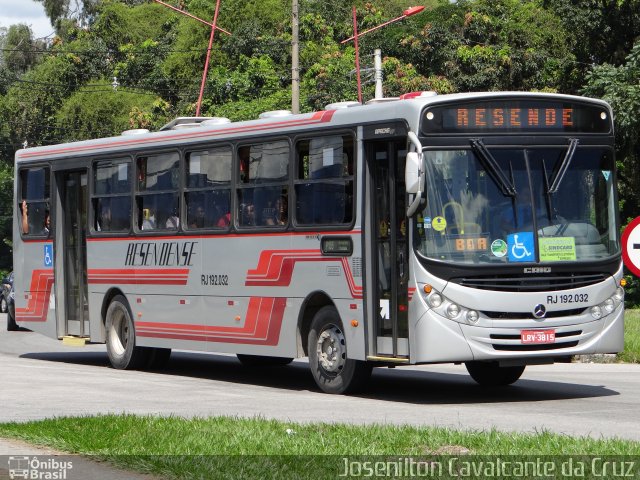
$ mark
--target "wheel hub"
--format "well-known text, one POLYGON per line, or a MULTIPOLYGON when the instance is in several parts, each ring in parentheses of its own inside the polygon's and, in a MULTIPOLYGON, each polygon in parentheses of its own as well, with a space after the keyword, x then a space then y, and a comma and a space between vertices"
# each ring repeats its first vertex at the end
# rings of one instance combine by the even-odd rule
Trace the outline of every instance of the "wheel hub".
POLYGON ((338 374, 344 367, 346 359, 345 337, 340 329, 334 326, 331 326, 321 332, 318 338, 317 345, 318 363, 327 373, 338 374))

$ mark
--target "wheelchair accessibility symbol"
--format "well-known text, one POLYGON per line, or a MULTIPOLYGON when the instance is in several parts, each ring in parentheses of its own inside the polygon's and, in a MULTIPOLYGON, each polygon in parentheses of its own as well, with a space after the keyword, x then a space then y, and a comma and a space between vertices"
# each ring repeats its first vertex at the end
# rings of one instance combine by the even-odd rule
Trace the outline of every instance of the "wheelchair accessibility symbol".
POLYGON ((507 236, 508 252, 508 258, 510 262, 524 262, 535 261, 534 240, 533 232, 520 232, 507 236))
POLYGON ((44 266, 47 267, 52 267, 53 265, 53 245, 51 244, 45 244, 44 247, 44 266))

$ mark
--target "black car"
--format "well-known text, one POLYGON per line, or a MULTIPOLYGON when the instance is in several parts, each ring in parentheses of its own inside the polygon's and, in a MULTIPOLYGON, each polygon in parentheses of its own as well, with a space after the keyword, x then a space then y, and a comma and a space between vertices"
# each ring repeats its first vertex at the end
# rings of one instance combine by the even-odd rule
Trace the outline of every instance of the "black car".
POLYGON ((14 300, 15 298, 13 284, 14 276, 14 272, 12 272, 2 280, 2 291, 0 295, 0 308, 3 313, 7 312, 7 331, 17 331, 19 328, 15 321, 15 304, 14 300))

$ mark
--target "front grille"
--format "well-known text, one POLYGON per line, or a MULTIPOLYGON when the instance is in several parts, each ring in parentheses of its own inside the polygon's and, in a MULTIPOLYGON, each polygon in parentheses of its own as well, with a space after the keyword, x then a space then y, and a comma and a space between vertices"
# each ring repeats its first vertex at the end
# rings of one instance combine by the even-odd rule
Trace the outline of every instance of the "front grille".
MULTIPOLYGON (((526 319, 531 319, 540 320, 534 316, 532 312, 505 312, 481 311, 484 315, 492 319, 502 320, 503 319, 515 320, 526 319)), ((577 316, 583 314, 586 309, 584 308, 578 308, 574 309, 564 310, 559 311, 547 312, 544 317, 544 319, 559 318, 570 316, 577 316)))
POLYGON ((563 349, 574 347, 578 345, 578 341, 572 341, 570 342, 561 343, 545 344, 527 344, 523 345, 521 344, 513 345, 493 344, 494 350, 505 351, 519 352, 530 351, 541 351, 563 349))
POLYGON ((511 292, 533 292, 554 291, 584 287, 603 282, 607 277, 601 273, 571 274, 573 273, 559 273, 557 274, 538 274, 534 276, 512 275, 502 275, 480 276, 453 278, 450 281, 462 286, 484 290, 511 292))

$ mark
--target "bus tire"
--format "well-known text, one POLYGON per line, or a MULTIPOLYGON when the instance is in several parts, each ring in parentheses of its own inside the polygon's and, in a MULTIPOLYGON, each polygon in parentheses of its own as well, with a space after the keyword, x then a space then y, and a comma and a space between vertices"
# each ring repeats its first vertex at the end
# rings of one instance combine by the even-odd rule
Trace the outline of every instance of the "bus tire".
POLYGON ((112 300, 107 310, 105 327, 106 331, 106 343, 108 356, 112 366, 117 369, 135 369, 144 367, 149 358, 149 348, 141 347, 135 345, 135 329, 127 300, 121 295, 117 295, 112 300))
POLYGON ((308 350, 310 369, 316 383, 322 391, 332 394, 344 394, 357 392, 363 388, 367 383, 371 374, 372 366, 366 362, 347 358, 347 345, 341 320, 335 306, 324 306, 316 313, 312 321, 308 337, 308 350))
POLYGON ((237 357, 241 364, 246 367, 276 367, 285 366, 289 364, 293 361, 293 358, 285 357, 276 357, 253 355, 241 354, 237 354, 237 357))
POLYGON ((466 362, 465 365, 470 376, 480 385, 486 387, 496 387, 509 385, 517 381, 525 370, 525 366, 519 366, 501 367, 498 362, 478 362, 466 362))

